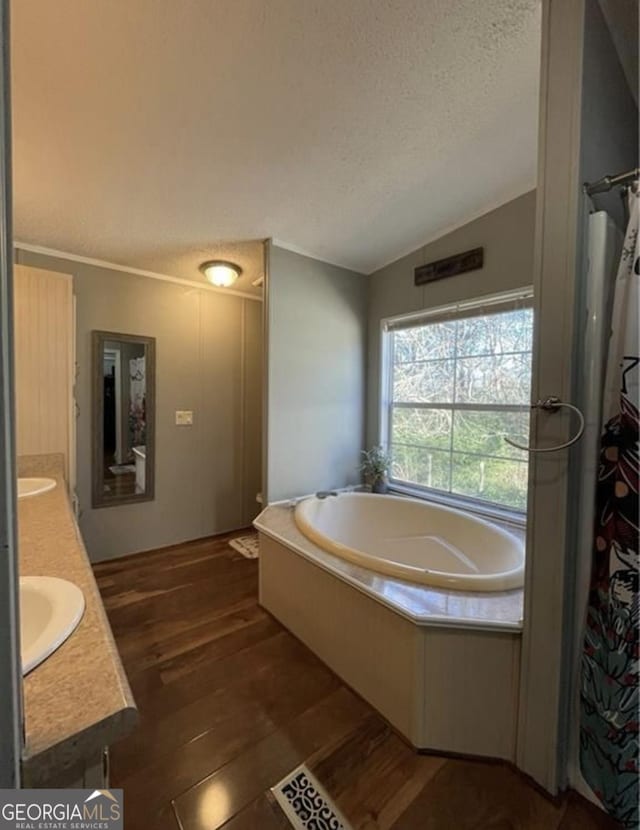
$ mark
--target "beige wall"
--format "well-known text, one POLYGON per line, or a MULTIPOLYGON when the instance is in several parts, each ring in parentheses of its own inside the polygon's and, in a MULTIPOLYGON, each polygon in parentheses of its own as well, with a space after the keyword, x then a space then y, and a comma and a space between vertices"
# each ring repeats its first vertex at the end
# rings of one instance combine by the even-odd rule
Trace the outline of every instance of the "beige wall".
POLYGON ((18 250, 15 258, 21 263, 72 274, 77 301, 77 352, 78 374, 76 395, 80 413, 77 426, 78 490, 81 512, 80 527, 92 560, 96 561, 205 536, 248 525, 256 513, 255 493, 260 489, 260 446, 261 420, 260 397, 262 349, 261 324, 263 303, 62 259, 18 250), (92 510, 91 503, 91 331, 96 329, 150 336, 157 338, 156 498, 151 502, 92 510), (175 427, 175 410, 193 409, 193 427, 175 427))
POLYGON ((382 319, 404 313, 409 313, 498 292, 531 285, 533 280, 533 260, 535 217, 535 191, 531 191, 377 271, 369 279, 369 324, 368 355, 367 438, 369 446, 379 441, 380 325, 382 319), (484 246, 484 268, 419 287, 414 286, 414 267, 480 246, 484 246))
POLYGON ((367 278, 360 274, 273 246, 271 250, 268 285, 268 383, 267 406, 268 436, 267 489, 269 502, 359 482, 360 456, 364 435, 366 311, 367 278))

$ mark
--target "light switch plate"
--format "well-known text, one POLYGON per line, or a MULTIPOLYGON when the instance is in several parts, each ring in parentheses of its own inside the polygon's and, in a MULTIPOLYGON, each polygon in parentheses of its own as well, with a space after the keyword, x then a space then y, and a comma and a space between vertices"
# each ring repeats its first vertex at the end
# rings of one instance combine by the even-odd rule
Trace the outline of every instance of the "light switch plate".
POLYGON ((175 424, 179 426, 189 426, 193 425, 193 411, 176 411, 175 416, 175 424))

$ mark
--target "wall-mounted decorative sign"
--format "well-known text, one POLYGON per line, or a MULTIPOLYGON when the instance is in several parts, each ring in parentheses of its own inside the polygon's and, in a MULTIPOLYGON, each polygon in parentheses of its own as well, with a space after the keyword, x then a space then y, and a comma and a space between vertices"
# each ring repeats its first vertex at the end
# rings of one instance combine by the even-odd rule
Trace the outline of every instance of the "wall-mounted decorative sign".
POLYGON ((469 251, 417 267, 414 272, 415 286, 423 285, 430 282, 482 268, 484 248, 480 247, 469 251))

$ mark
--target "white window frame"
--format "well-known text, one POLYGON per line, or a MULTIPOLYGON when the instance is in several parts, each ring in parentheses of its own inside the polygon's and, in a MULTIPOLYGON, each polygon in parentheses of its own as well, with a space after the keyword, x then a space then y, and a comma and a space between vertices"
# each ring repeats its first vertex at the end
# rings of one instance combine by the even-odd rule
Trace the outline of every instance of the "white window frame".
MULTIPOLYGON (((390 414, 393 401, 392 388, 392 359, 389 333, 395 329, 415 325, 435 323, 447 319, 458 319, 467 312, 516 309, 526 307, 533 308, 533 288, 529 286, 517 290, 482 296, 468 301, 444 305, 413 313, 397 315, 382 319, 380 323, 380 384, 379 417, 379 442, 387 452, 390 445, 390 414)), ((390 478, 389 487, 391 491, 475 513, 481 516, 522 527, 526 526, 526 512, 479 500, 472 497, 450 493, 414 483, 404 482, 390 478)), ((458 410, 522 412, 523 407, 519 405, 467 404, 459 403, 454 406, 458 410)), ((450 405, 412 403, 411 408, 451 409, 450 405)))

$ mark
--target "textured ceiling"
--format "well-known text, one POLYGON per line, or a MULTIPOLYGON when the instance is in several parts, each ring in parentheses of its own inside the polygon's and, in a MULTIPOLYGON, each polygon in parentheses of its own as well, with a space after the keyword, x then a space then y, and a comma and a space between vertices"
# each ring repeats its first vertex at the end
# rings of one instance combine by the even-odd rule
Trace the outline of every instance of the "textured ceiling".
POLYGON ((278 242, 325 260, 369 272, 452 227, 533 187, 535 179, 540 22, 539 0, 90 0, 12 2, 15 236, 22 241, 194 280, 199 261, 225 251, 224 240, 275 238, 278 242))

